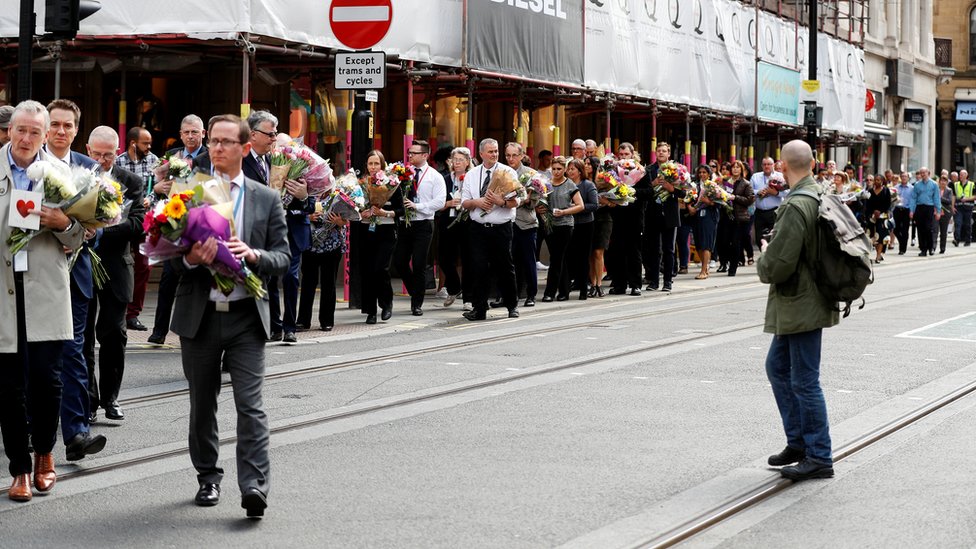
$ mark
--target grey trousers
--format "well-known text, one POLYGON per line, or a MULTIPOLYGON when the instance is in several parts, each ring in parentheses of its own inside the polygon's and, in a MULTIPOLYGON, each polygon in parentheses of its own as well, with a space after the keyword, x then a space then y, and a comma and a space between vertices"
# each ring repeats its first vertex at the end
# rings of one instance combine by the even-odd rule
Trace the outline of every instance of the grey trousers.
POLYGON ((240 305, 227 312, 215 312, 212 303, 208 305, 198 333, 194 338, 181 337, 183 370, 189 384, 190 405, 189 448, 192 463, 198 473, 198 482, 221 483, 224 470, 217 465, 219 451, 217 414, 217 398, 220 391, 222 363, 229 369, 237 415, 237 441, 236 452, 239 487, 242 493, 253 486, 268 495, 270 482, 269 441, 270 435, 268 418, 263 409, 262 391, 265 369, 265 335, 263 326, 253 300, 248 299, 231 304, 240 305))

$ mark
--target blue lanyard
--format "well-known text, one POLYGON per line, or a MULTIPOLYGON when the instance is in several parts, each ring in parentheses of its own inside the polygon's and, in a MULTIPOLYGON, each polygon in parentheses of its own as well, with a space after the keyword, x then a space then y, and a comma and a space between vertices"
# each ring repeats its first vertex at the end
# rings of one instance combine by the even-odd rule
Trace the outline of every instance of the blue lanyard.
POLYGON ((235 223, 237 223, 238 218, 238 214, 243 203, 244 193, 245 195, 245 189, 244 185, 238 185, 239 192, 236 200, 234 206, 233 211, 235 223))

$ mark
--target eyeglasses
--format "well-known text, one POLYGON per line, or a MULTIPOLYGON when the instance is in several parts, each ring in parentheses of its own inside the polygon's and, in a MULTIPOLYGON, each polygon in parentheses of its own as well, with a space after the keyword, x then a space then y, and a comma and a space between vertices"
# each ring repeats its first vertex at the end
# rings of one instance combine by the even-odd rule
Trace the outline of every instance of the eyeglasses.
POLYGON ((222 148, 229 147, 232 145, 236 145, 241 143, 240 141, 227 139, 212 139, 208 142, 212 148, 222 148))
POLYGON ((426 154, 422 151, 409 151, 407 152, 408 156, 419 155, 426 154))
POLYGON ((278 132, 276 131, 267 132, 262 130, 254 129, 250 131, 260 133, 272 139, 276 138, 278 132))
POLYGON ((116 156, 115 152, 98 153, 94 153, 89 154, 89 157, 97 161, 101 159, 110 160, 115 158, 116 156))

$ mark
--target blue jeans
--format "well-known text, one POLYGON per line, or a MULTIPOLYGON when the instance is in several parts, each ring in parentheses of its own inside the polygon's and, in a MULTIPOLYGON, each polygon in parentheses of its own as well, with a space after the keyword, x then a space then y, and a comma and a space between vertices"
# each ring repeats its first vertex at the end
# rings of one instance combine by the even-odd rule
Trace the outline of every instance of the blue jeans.
POLYGON ((807 457, 821 464, 832 464, 831 444, 826 406, 819 380, 822 328, 811 331, 787 335, 775 335, 768 352, 765 365, 768 379, 771 384, 787 438, 787 445, 793 448, 806 451, 807 457))

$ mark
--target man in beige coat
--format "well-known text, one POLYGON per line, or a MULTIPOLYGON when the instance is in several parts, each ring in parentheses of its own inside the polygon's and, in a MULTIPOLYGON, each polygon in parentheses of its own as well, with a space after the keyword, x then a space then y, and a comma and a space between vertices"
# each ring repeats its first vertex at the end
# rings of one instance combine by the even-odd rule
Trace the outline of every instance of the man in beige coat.
POLYGON ((10 235, 9 215, 12 190, 19 189, 43 192, 43 184, 27 179, 26 168, 37 160, 58 161, 40 150, 51 122, 46 107, 29 99, 17 105, 9 126, 10 143, 0 148, 0 283, 0 318, 16 320, 0 323, 0 401, 0 430, 13 481, 7 497, 16 501, 29 501, 31 497, 31 462, 28 445, 30 435, 35 450, 33 486, 40 492, 48 492, 56 482, 52 451, 55 444, 61 398, 60 359, 63 343, 73 337, 70 303, 69 278, 65 248, 76 249, 82 245, 85 229, 58 209, 40 207, 36 209, 43 231, 32 239, 24 250, 14 256, 6 243, 10 235))

